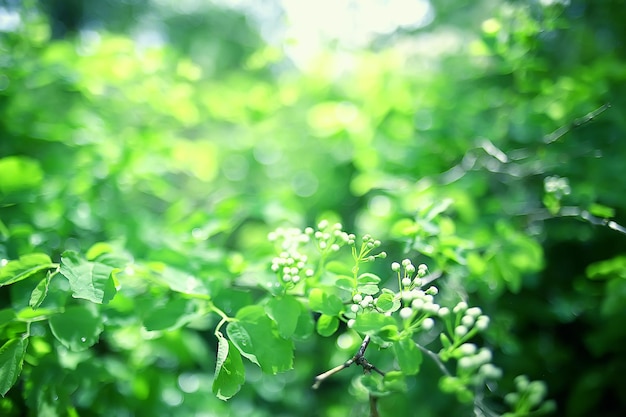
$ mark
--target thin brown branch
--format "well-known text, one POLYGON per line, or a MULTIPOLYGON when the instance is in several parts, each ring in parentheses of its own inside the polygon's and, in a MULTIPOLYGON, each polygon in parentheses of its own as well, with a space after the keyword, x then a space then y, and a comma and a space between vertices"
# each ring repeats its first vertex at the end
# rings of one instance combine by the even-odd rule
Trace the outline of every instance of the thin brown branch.
POLYGON ((313 389, 317 389, 323 381, 355 363, 363 368, 365 373, 373 371, 384 377, 385 373, 367 361, 364 355, 367 348, 371 340, 368 334, 364 339, 357 352, 354 356, 345 362, 345 363, 316 376, 314 379, 313 389))

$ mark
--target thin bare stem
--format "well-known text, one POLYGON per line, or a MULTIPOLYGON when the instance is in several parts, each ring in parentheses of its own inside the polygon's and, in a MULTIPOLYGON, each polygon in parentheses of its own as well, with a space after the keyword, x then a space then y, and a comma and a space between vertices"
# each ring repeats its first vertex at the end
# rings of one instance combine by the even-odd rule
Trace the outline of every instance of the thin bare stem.
POLYGON ((438 356, 433 352, 417 343, 416 342, 417 347, 423 352, 429 356, 437 365, 442 372, 444 374, 447 376, 451 376, 451 374, 445 366, 444 364, 438 356))

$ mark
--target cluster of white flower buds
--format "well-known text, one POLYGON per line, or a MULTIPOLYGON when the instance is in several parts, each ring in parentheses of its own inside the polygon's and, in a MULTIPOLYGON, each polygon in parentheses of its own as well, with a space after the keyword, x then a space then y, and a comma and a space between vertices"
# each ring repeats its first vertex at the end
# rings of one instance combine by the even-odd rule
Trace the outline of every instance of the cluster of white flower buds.
POLYGON ((315 271, 307 266, 308 255, 300 253, 300 246, 309 242, 310 237, 297 228, 279 228, 272 232, 268 236, 268 240, 280 243, 280 249, 282 250, 278 256, 272 259, 271 270, 278 274, 281 278, 283 283, 297 283, 301 280, 302 276, 313 276, 315 271))
POLYGON ((453 308, 453 313, 460 317, 454 331, 456 337, 464 337, 472 328, 476 328, 479 332, 485 330, 489 324, 489 317, 483 314, 481 309, 478 307, 474 307, 468 308, 467 302, 461 301, 453 308))
POLYGON ((314 230, 311 226, 304 229, 304 234, 307 236, 312 236, 315 240, 321 252, 331 251, 334 252, 339 251, 340 248, 346 244, 354 244, 355 239, 355 235, 344 232, 340 223, 331 224, 326 220, 321 220, 318 225, 318 230, 314 230))
POLYGON ((425 264, 420 264, 417 268, 412 263, 410 259, 404 259, 401 264, 397 262, 393 262, 391 265, 391 269, 398 274, 398 278, 402 289, 407 289, 418 288, 422 286, 422 278, 427 274, 428 268, 425 264))

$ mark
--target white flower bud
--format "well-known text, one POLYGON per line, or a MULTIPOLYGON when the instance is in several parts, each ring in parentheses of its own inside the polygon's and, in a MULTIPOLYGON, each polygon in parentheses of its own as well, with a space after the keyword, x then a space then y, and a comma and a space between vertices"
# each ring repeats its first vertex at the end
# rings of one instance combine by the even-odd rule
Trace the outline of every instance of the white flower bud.
POLYGON ((421 325, 424 330, 431 330, 434 326, 435 323, 433 319, 429 317, 429 318, 424 319, 421 325))
POLYGON ((445 307, 441 307, 438 312, 439 317, 446 317, 450 312, 449 308, 445 307))
POLYGON ((462 301, 458 303, 457 304, 453 309, 453 312, 456 314, 462 312, 464 312, 468 307, 466 302, 462 301))
POLYGON ((322 220, 318 223, 318 229, 323 229, 327 227, 329 223, 326 219, 322 220))
POLYGON ((363 296, 362 295, 357 293, 357 294, 354 295, 352 299, 354 303, 359 303, 363 300, 363 296))
POLYGON ((402 284, 402 286, 407 287, 411 285, 411 279, 409 278, 403 278, 401 282, 402 284))
POLYGON ((485 315, 480 315, 476 320, 475 327, 480 331, 481 331, 485 330, 488 326, 490 321, 489 317, 485 315))
POLYGON ((404 319, 408 319, 412 316, 413 312, 413 310, 409 307, 405 307, 401 309, 399 313, 401 318, 404 319))
POLYGON ((350 308, 353 313, 357 313, 360 309, 359 305, 357 304, 352 304, 350 308))
POLYGON ((466 335, 468 331, 467 327, 463 326, 464 325, 460 325, 455 328, 455 335, 458 337, 462 337, 466 335))
POLYGON ((407 266, 411 264, 411 263, 410 259, 406 259, 402 260, 402 266, 406 267, 407 266))
POLYGON ((393 262, 391 265, 391 267, 392 271, 396 272, 399 271, 400 267, 400 264, 397 262, 393 262))
POLYGON ((411 307, 416 310, 421 310, 424 305, 424 301, 423 300, 418 298, 419 299, 414 299, 411 304, 411 307))
POLYGON ((478 307, 471 307, 473 308, 468 308, 465 314, 471 316, 475 318, 482 314, 482 310, 478 307))
POLYGON ((347 323, 347 327, 350 328, 354 327, 355 319, 349 319, 347 323))
POLYGON ((461 323, 468 328, 473 326, 474 322, 474 318, 473 317, 468 315, 464 315, 461 320, 461 323))
POLYGON ((465 343, 458 347, 462 354, 466 356, 475 354, 477 350, 477 346, 475 344, 471 343, 465 343))

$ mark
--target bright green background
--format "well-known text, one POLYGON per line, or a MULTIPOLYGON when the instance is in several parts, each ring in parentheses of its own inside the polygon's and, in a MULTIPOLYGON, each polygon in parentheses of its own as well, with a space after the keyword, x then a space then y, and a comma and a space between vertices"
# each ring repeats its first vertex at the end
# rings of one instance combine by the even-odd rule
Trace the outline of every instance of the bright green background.
MULTIPOLYGON (((192 15, 161 2, 53 2, 23 2, 19 27, 0 33, 0 260, 46 252, 57 263, 66 250, 84 253, 97 242, 108 242, 126 265, 131 258, 153 263, 167 286, 141 284, 117 295, 107 316, 99 316, 79 301, 45 300, 42 309, 73 303, 70 312, 84 316, 101 341, 89 350, 72 349, 81 341, 67 334, 65 347, 49 333, 67 326, 70 315, 55 315, 48 326, 35 321, 25 362, 33 365, 0 403, 0 415, 21 415, 26 403, 34 415, 64 415, 71 409, 82 415, 349 416, 366 411, 366 400, 352 396, 351 380, 358 370, 345 371, 312 392, 312 377, 352 356, 354 349, 338 349, 334 338, 311 338, 296 346, 295 370, 269 377, 251 366, 243 392, 226 404, 210 392, 218 343, 211 330, 220 318, 202 316, 193 301, 166 290, 182 281, 168 267, 205 279, 203 291, 219 294, 220 307, 232 315, 259 297, 254 291, 237 290, 254 274, 263 274, 272 256, 266 233, 282 224, 308 225, 327 215, 341 220, 347 230, 376 235, 393 260, 409 256, 443 272, 442 284, 467 294, 491 316, 493 325, 483 341, 494 348, 496 362, 506 373, 496 392, 510 390, 517 374, 545 380, 562 416, 619 416, 625 408, 626 235, 597 223, 607 217, 626 224, 626 149, 624 112, 626 108, 626 9, 621 1, 436 1, 434 23, 417 31, 399 30, 356 52, 330 46, 309 67, 296 71, 280 48, 266 45, 253 24, 234 11, 208 4, 192 15), (131 38, 140 16, 157 19, 170 42, 156 48, 140 45, 131 38), (545 194, 544 179, 552 176, 568 178, 570 195, 545 194), (592 120, 568 131, 556 131, 608 103, 612 106, 592 120), (170 312, 184 322, 153 315, 157 311, 170 312), (164 331, 157 338, 142 331, 141 326, 164 331), (458 43, 456 48, 443 48, 442 38, 458 43), (579 215, 585 209, 594 216, 591 222, 579 215), (80 32, 95 25, 97 32, 80 32)), ((468 412, 437 389, 438 369, 425 360, 407 395, 381 399, 381 415, 432 416, 468 412)), ((0 289, 2 343, 24 330, 14 325, 9 310, 29 305, 24 296, 27 281, 0 289)))

